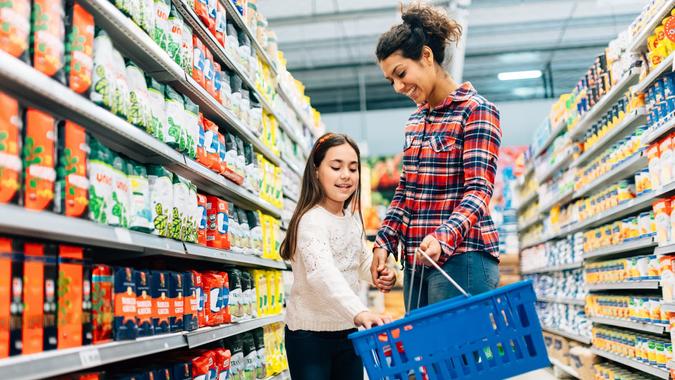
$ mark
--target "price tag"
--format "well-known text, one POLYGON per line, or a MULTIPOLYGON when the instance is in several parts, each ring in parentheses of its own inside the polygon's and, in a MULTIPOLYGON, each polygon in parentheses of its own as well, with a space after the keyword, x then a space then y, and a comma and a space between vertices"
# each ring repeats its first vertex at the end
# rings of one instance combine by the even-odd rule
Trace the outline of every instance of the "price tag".
POLYGON ((114 229, 115 234, 119 242, 127 244, 132 244, 132 238, 130 233, 129 230, 122 228, 118 227, 114 229))
POLYGON ((99 351, 98 349, 89 349, 87 350, 81 351, 79 355, 82 366, 87 367, 99 366, 102 362, 99 351))

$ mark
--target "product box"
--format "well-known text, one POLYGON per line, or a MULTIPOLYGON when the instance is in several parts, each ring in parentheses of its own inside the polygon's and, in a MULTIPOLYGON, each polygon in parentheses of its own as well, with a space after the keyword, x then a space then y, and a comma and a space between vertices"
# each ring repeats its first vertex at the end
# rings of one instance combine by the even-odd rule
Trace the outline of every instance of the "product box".
POLYGON ((569 348, 569 342, 566 338, 554 335, 553 342, 552 352, 549 356, 556 359, 564 365, 568 365, 569 360, 568 356, 569 348))
POLYGON ((173 376, 173 380, 192 380, 192 364, 190 360, 178 359, 173 365, 173 370, 172 372, 173 376))
POLYGON ((32 108, 26 111, 25 119, 23 152, 24 168, 24 207, 33 210, 52 210, 54 195, 54 188, 56 176, 56 145, 57 139, 56 120, 50 115, 32 108))
POLYGON ((198 301, 197 306, 197 310, 195 314, 197 319, 198 325, 200 327, 206 326, 205 311, 206 297, 204 291, 202 276, 201 272, 194 271, 190 271, 194 276, 194 283, 196 296, 198 301))
MULTIPOLYGON (((222 348, 217 348, 213 350, 215 362, 219 372, 218 379, 231 379, 231 354, 230 350, 222 348)), ((264 377, 260 377, 261 379, 264 377)))
POLYGON ((222 276, 223 280, 223 287, 220 295, 220 299, 221 313, 223 316, 223 323, 231 323, 231 316, 229 308, 229 276, 227 272, 219 272, 220 276, 222 276))
POLYGON ((82 305, 82 339, 82 345, 88 345, 93 343, 93 321, 92 312, 93 306, 92 293, 93 295, 92 276, 93 266, 90 260, 83 260, 83 282, 82 305))
POLYGON ((45 267, 44 262, 45 248, 44 244, 32 243, 27 242, 24 246, 25 259, 24 266, 24 310, 22 326, 22 335, 23 345, 22 354, 30 354, 43 351, 44 329, 44 283, 45 267))
POLYGON ((87 166, 88 138, 84 128, 70 121, 64 121, 59 124, 59 139, 57 181, 55 187, 54 211, 68 216, 80 218, 87 216, 89 182, 87 174, 87 166))
POLYGON ((83 268, 84 249, 81 247, 66 245, 59 245, 58 274, 59 274, 58 283, 58 329, 57 348, 62 349, 66 348, 77 347, 83 344, 83 328, 84 324, 83 315, 83 295, 84 291, 83 268))
POLYGON ((135 270, 135 276, 136 290, 137 294, 136 301, 136 322, 138 326, 138 336, 140 337, 151 336, 155 334, 154 330, 153 315, 153 299, 151 295, 150 276, 150 271, 144 270, 135 270))
POLYGON ((210 271, 202 274, 202 280, 205 298, 205 322, 207 326, 217 326, 224 323, 224 317, 221 311, 222 293, 224 285, 224 279, 220 273, 210 271))
POLYGON ((167 272, 161 271, 151 271, 151 293, 153 300, 153 325, 154 323, 155 334, 162 334, 170 332, 170 321, 171 305, 168 293, 168 277, 167 272))
POLYGON ((207 196, 207 246, 216 248, 229 249, 229 240, 227 237, 227 202, 215 196, 207 196))
POLYGON ((137 339, 138 333, 138 327, 136 323, 136 318, 137 310, 136 305, 137 299, 136 288, 136 284, 134 276, 134 269, 127 267, 115 267, 113 279, 114 291, 113 339, 117 341, 137 339))
POLYGON ((197 243, 201 245, 207 245, 208 218, 207 211, 207 197, 202 194, 197 194, 198 218, 198 228, 197 243))
POLYGON ((93 339, 92 343, 101 343, 112 339, 113 321, 114 312, 113 307, 114 292, 113 279, 113 271, 110 266, 98 264, 92 267, 92 319, 93 339))
POLYGON ((168 294, 171 305, 171 309, 169 323, 171 332, 183 331, 184 327, 185 300, 183 283, 184 281, 182 273, 176 272, 169 272, 169 277, 168 294))
POLYGON ((593 366, 601 361, 601 358, 592 353, 592 352, 589 348, 576 344, 574 344, 569 350, 568 355, 569 359, 569 363, 565 363, 575 369, 581 379, 594 379, 595 373, 593 366))
POLYGON ((0 358, 5 358, 9 356, 20 355, 22 352, 22 328, 24 307, 23 298, 23 273, 24 267, 22 250, 23 248, 21 240, 5 237, 0 237, 0 358))
MULTIPOLYGON (((0 156, 4 157, 0 164, 0 179, 3 184, 0 188, 0 203, 11 203, 15 204, 19 202, 21 188, 22 144, 22 127, 21 110, 18 101, 2 92, 0 92, 0 130, 0 135, 4 136, 3 142, 0 146, 0 156)), ((3 40, 1 32, 0 34, 0 41, 3 40)), ((3 45, 0 49, 5 49, 3 45)))
POLYGON ((54 244, 45 244, 44 258, 45 262, 44 267, 44 289, 43 320, 44 336, 43 349, 44 351, 56 349, 58 337, 57 326, 57 292, 58 270, 57 263, 58 247, 54 244))
POLYGON ((199 326, 198 317, 197 315, 199 307, 199 296, 195 284, 195 274, 192 272, 184 272, 182 277, 183 279, 184 312, 183 317, 183 329, 186 331, 191 331, 196 330, 199 326))

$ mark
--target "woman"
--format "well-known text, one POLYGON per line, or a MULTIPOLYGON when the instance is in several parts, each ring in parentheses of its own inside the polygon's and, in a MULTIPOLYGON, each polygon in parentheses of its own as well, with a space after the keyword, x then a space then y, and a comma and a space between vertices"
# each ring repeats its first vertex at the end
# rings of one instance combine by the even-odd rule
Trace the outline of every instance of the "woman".
POLYGON ((394 26, 380 37, 376 52, 380 68, 397 93, 410 97, 419 106, 405 125, 405 135, 402 176, 382 226, 377 235, 371 272, 374 282, 386 268, 385 262, 389 253, 396 253, 400 242, 405 255, 404 292, 406 304, 415 307, 428 305, 461 294, 436 270, 416 270, 413 278, 412 263, 415 255, 418 264, 426 261, 418 250, 423 250, 459 283, 469 294, 477 294, 496 288, 498 284, 498 234, 489 213, 489 203, 492 195, 501 136, 499 113, 495 106, 477 93, 470 83, 457 84, 442 66, 447 44, 459 41, 462 28, 441 9, 421 4, 404 8, 401 24, 394 26))

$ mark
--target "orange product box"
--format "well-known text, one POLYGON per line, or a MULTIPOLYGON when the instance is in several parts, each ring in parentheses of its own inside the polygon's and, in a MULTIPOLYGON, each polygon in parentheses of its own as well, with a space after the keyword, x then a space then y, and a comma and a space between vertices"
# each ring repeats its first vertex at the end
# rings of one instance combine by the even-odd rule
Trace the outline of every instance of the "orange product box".
POLYGON ((43 112, 31 108, 26 111, 26 122, 24 132, 24 187, 24 207, 36 210, 46 210, 51 209, 54 197, 54 185, 56 177, 55 167, 56 155, 56 125, 53 117, 43 112))
POLYGON ((90 260, 83 260, 83 281, 82 304, 82 345, 88 345, 93 343, 93 318, 92 314, 93 304, 92 297, 93 293, 92 288, 92 276, 93 266, 90 260))
POLYGON ((136 300, 136 321, 138 328, 138 336, 142 337, 154 335, 153 310, 153 300, 151 294, 150 278, 151 278, 150 272, 146 270, 136 270, 135 273, 136 291, 137 295, 136 300))
POLYGON ((193 274, 195 291, 196 303, 197 309, 196 307, 195 316, 197 319, 197 326, 202 327, 206 326, 205 311, 206 296, 204 290, 202 275, 200 272, 192 270, 191 273, 193 274))
POLYGON ((44 262, 45 248, 44 244, 32 243, 27 242, 24 246, 25 259, 24 266, 24 310, 22 326, 23 330, 22 332, 23 346, 22 354, 31 354, 43 351, 44 329, 44 262))
POLYGON ((58 320, 57 324, 58 328, 57 348, 60 349, 82 346, 83 342, 83 287, 84 283, 83 278, 83 267, 84 249, 81 247, 66 245, 60 245, 59 250, 58 273, 59 273, 58 284, 58 312, 57 316, 58 320))
POLYGON ((87 167, 88 137, 84 128, 70 121, 66 121, 60 124, 59 133, 59 148, 57 178, 55 201, 55 212, 61 213, 67 216, 82 218, 87 215, 89 181, 87 174, 87 167))
POLYGON ((93 343, 99 343, 111 340, 112 338, 114 312, 113 307, 114 301, 113 272, 110 266, 100 264, 93 267, 92 272, 92 319, 93 343))
POLYGON ((207 225, 208 221, 207 208, 207 196, 203 194, 197 194, 198 217, 198 232, 197 243, 206 246, 207 244, 207 225))
POLYGON ((15 239, 4 237, 0 237, 0 358, 22 354, 22 333, 23 311, 23 259, 21 242, 15 239))
POLYGON ((136 305, 137 300, 136 287, 133 268, 125 267, 115 267, 113 279, 114 293, 114 297, 113 301, 114 307, 113 322, 112 326, 113 330, 113 339, 117 341, 137 339, 138 331, 136 320, 136 316, 137 312, 136 305))
POLYGON ((170 322, 171 304, 168 293, 168 277, 167 272, 161 271, 151 271, 151 293, 153 300, 153 323, 156 335, 170 332, 170 322))
POLYGON ((27 62, 29 61, 28 56, 29 39, 30 35, 31 5, 31 0, 14 0, 9 2, 5 2, 5 6, 2 12, 0 12, 0 21, 3 27, 0 30, 0 48, 15 57, 27 62))
POLYGON ((227 217, 227 202, 214 196, 207 196, 207 204, 206 208, 207 212, 207 246, 217 248, 230 249, 224 246, 227 234, 226 223, 225 221, 227 217))
POLYGON ((32 61, 35 69, 65 84, 64 72, 65 58, 65 10, 63 1, 43 0, 33 0, 33 23, 32 28, 31 49, 33 57, 32 61))
POLYGON ((20 183, 22 163, 21 158, 21 131, 22 127, 21 112, 18 101, 4 93, 0 92, 0 203, 18 203, 20 196, 20 183))
POLYGON ((184 297, 183 278, 183 274, 179 272, 168 272, 168 279, 169 283, 168 288, 168 294, 171 306, 170 316, 169 319, 170 331, 173 332, 183 331, 184 327, 184 320, 186 297, 184 297))
POLYGON ((93 15, 87 11, 76 1, 70 1, 68 12, 66 55, 66 79, 70 88, 77 93, 82 94, 86 94, 90 88, 92 83, 93 55, 94 32, 95 28, 93 15))

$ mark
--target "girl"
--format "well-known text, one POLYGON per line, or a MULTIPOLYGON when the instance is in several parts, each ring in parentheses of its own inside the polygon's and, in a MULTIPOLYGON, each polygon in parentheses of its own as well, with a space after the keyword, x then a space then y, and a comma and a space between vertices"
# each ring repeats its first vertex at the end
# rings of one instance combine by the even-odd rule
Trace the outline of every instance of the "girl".
MULTIPOLYGON (((370 280, 370 269, 373 255, 365 250, 364 231, 359 209, 360 203, 360 164, 359 149, 352 139, 345 135, 329 133, 320 138, 313 147, 304 171, 300 199, 291 220, 287 234, 280 248, 282 257, 287 260, 291 260, 294 280, 287 306, 285 340, 291 376, 294 380, 363 379, 363 366, 347 336, 356 330, 355 326, 368 328, 391 321, 388 317, 369 312, 356 294, 359 287, 359 278, 370 280)), ((383 267, 376 284, 381 288, 391 288, 395 280, 393 270, 383 267)))
POLYGON ((398 244, 402 243, 407 261, 404 276, 404 297, 412 307, 428 305, 461 294, 435 270, 416 270, 413 278, 411 265, 416 254, 418 264, 426 261, 417 250, 424 251, 470 293, 477 294, 496 288, 498 284, 498 236, 488 208, 493 191, 498 152, 501 140, 499 113, 495 106, 477 93, 470 83, 458 84, 442 67, 448 42, 458 42, 462 28, 441 9, 419 4, 404 8, 401 24, 395 26, 381 36, 375 53, 381 70, 396 92, 407 96, 419 106, 406 123, 402 174, 392 202, 377 236, 371 270, 374 281, 378 278, 388 254, 397 252, 398 244))

